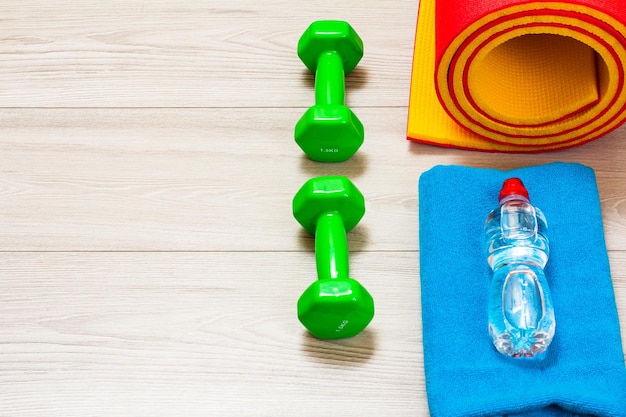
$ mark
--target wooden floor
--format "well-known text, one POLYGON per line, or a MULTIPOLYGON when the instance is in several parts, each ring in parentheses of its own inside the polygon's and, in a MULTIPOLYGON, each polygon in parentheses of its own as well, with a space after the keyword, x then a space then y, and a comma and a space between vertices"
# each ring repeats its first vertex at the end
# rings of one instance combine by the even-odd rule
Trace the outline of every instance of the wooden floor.
POLYGON ((368 0, 289 2, 280 0, 180 1, 5 0, 2 4, 0 42, 0 416, 12 416, 378 416, 427 416, 421 340, 417 185, 420 174, 438 163, 507 169, 556 161, 582 162, 596 170, 622 330, 626 331, 626 126, 582 148, 535 155, 486 154, 407 143, 405 133, 417 0, 378 1, 368 0), (375 295, 377 314, 367 331, 352 339, 332 342, 311 338, 297 320, 294 303, 315 277, 313 239, 302 230, 291 215, 292 194, 310 177, 329 174, 349 175, 366 197, 367 215, 349 236, 352 274, 375 295), (313 101, 313 78, 296 56, 296 42, 309 23, 320 18, 349 20, 364 40, 366 55, 347 81, 347 101, 366 127, 366 141, 355 157, 345 163, 322 164, 309 161, 293 141, 294 124, 313 101))

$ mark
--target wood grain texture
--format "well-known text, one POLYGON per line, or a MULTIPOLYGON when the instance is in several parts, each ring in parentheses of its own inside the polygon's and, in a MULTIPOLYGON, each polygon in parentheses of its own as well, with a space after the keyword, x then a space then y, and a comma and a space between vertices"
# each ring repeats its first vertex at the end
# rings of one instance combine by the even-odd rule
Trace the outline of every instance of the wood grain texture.
POLYGON ((295 300, 311 281, 314 271, 311 254, 302 252, 250 253, 13 253, 0 256, 0 357, 0 415, 58 416, 77 415, 113 415, 166 416, 170 415, 315 416, 331 412, 340 415, 414 415, 417 410, 425 411, 419 318, 418 263, 416 253, 392 253, 383 261, 373 262, 372 254, 356 254, 353 272, 377 296, 379 313, 367 331, 352 339, 334 342, 315 340, 304 331, 295 316, 295 300))
POLYGON ((213 2, 183 1, 3 1, 0 36, 0 368, 0 416, 320 416, 427 416, 421 335, 419 277, 418 179, 421 173, 440 163, 509 169, 557 161, 585 163, 596 171, 623 339, 626 327, 626 126, 582 148, 534 155, 501 155, 446 149, 406 142, 405 131, 417 1, 321 1, 296 4, 282 0, 213 2), (294 303, 314 278, 313 241, 291 216, 291 198, 304 181, 317 175, 347 175, 365 194, 367 215, 349 235, 351 271, 374 295, 377 312, 371 327, 354 339, 332 342, 312 339, 297 321, 294 303), (310 21, 330 18, 349 20, 365 41, 365 57, 347 80, 347 102, 365 125, 367 139, 357 154, 346 163, 324 164, 309 161, 293 141, 293 126, 313 100, 313 79, 296 56, 295 44, 310 21))
POLYGON ((406 87, 409 81, 413 40, 417 2, 405 0, 394 2, 394 7, 383 7, 374 0, 338 2, 326 0, 309 4, 302 2, 296 5, 282 1, 253 2, 248 0, 204 3, 190 0, 172 2, 162 1, 65 1, 51 3, 32 1, 3 3, 2 36, 0 40, 0 85, 10 85, 11 89, 0 89, 0 107, 285 107, 309 105, 313 95, 306 86, 311 86, 312 78, 296 55, 296 44, 303 31, 315 19, 344 19, 350 21, 363 38, 367 50, 362 63, 348 79, 349 101, 376 106, 382 105, 405 106, 408 98, 406 87))
POLYGON ((409 143, 403 139, 406 108, 356 108, 368 130, 366 142, 353 159, 341 164, 320 164, 309 161, 293 141, 293 127, 301 109, 248 109, 244 112, 227 109, 11 109, 0 111, 2 164, 0 168, 0 194, 3 198, 0 250, 26 251, 33 250, 135 250, 247 250, 298 250, 308 239, 291 214, 291 198, 307 178, 319 175, 348 175, 366 195, 367 215, 351 235, 354 250, 417 250, 417 183, 420 173, 437 164, 459 164, 507 169, 559 160, 586 163, 596 170, 603 205, 608 249, 626 250, 626 174, 621 169, 626 153, 618 144, 626 132, 624 128, 597 142, 568 151, 527 156, 460 152, 409 143), (242 130, 242 118, 251 126, 242 130), (602 151, 610 144, 612 152, 602 151))

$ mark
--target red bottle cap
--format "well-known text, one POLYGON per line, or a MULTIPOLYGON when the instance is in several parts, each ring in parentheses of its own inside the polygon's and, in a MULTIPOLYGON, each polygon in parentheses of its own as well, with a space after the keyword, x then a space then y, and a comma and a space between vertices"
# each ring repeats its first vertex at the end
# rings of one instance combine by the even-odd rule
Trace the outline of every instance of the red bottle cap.
POLYGON ((529 199, 529 195, 527 190, 522 182, 519 178, 509 178, 504 181, 502 188, 500 192, 499 199, 501 200, 508 196, 513 195, 519 195, 523 196, 527 199, 529 199))

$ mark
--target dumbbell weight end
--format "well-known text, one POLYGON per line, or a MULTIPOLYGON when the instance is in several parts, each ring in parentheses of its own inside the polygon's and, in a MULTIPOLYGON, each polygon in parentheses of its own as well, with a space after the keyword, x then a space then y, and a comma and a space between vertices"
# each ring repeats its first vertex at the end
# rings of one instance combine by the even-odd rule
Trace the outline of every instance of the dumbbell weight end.
POLYGON ((302 295, 298 301, 297 307, 299 320, 312 335, 320 339, 338 339, 354 337, 363 331, 374 317, 374 304, 372 296, 355 279, 345 278, 341 280, 320 280, 312 284, 302 295), (327 300, 323 305, 318 302, 316 306, 311 306, 311 298, 321 296, 327 300))
POLYGON ((351 109, 344 105, 334 106, 314 106, 309 108, 297 123, 295 129, 295 141, 310 159, 317 162, 343 162, 348 160, 358 151, 364 140, 364 126, 351 109))

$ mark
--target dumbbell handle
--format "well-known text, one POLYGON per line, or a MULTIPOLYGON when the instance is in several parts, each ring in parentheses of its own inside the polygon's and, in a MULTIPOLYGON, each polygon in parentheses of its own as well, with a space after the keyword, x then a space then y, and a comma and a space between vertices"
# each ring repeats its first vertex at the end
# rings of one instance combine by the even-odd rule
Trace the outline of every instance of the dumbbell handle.
POLYGON ((343 105, 345 98, 345 78, 342 59, 340 55, 335 51, 327 51, 319 55, 315 77, 315 101, 316 105, 343 105))
POLYGON ((315 254, 318 279, 348 278, 349 272, 348 244, 344 222, 341 216, 338 212, 327 212, 319 217, 316 224, 315 239, 315 254))

